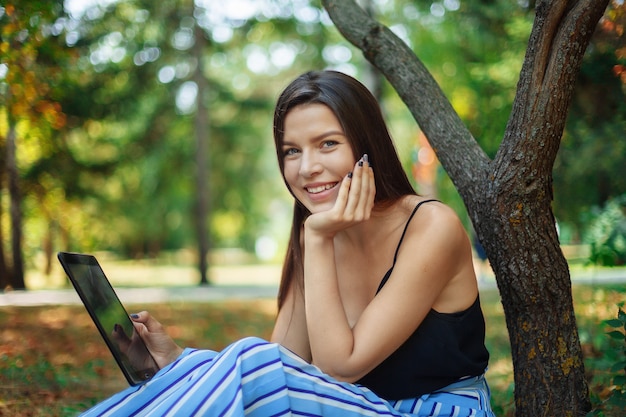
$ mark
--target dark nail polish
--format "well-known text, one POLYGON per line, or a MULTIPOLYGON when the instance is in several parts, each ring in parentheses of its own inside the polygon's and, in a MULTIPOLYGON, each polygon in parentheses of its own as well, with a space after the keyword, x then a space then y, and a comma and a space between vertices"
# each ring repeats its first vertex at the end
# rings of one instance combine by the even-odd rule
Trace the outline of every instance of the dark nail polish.
POLYGON ((369 163, 368 154, 364 154, 362 158, 363 161, 369 163))
POLYGON ((348 178, 352 178, 353 174, 352 172, 349 172, 347 175, 348 178))
POLYGON ((361 160, 358 162, 358 166, 362 167, 363 165, 363 160, 361 160))
POLYGON ((137 314, 132 314, 129 316, 133 319, 138 319, 139 317, 139 315, 137 314))

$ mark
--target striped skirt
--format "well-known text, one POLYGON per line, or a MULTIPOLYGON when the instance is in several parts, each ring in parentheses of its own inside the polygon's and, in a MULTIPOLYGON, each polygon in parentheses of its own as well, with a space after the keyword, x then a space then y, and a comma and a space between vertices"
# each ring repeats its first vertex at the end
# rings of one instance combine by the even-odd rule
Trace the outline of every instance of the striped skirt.
POLYGON ((281 346, 256 338, 245 338, 231 345, 221 352, 187 349, 175 362, 160 370, 154 378, 142 385, 131 387, 115 395, 82 414, 86 416, 246 416, 260 417, 281 416, 403 416, 407 417, 426 416, 493 416, 489 402, 489 390, 483 376, 465 379, 434 393, 417 398, 397 401, 385 401, 365 387, 335 380, 281 346))

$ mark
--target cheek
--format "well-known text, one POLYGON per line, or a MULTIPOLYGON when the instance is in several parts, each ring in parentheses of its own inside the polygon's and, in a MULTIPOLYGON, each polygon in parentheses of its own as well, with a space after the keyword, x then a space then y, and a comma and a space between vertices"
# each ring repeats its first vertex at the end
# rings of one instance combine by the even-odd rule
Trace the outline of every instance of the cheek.
POLYGON ((345 154, 337 158, 336 165, 339 171, 347 173, 353 170, 355 165, 357 161, 353 157, 352 153, 345 153, 345 154))
POLYGON ((283 175, 286 182, 291 185, 296 181, 298 175, 299 169, 295 162, 296 161, 289 161, 284 164, 283 171, 283 175))

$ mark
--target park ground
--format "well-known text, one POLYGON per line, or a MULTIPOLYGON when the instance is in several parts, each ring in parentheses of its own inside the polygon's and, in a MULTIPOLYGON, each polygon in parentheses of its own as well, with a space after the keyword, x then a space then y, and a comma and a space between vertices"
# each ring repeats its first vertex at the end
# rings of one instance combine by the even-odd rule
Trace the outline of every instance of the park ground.
MULTIPOLYGON (((48 279, 32 273, 28 276, 32 290, 0 293, 0 416, 71 416, 126 386, 125 381, 75 293, 68 285, 62 272, 56 271, 48 279)), ((198 287, 194 268, 139 262, 120 262, 104 259, 101 263, 123 302, 130 311, 148 309, 168 327, 170 333, 181 345, 213 348, 219 350, 234 340, 246 336, 269 337, 276 312, 275 298, 280 270, 279 265, 227 265, 214 267, 211 271, 211 285, 198 287)), ((581 340, 586 357, 586 368, 592 390, 599 400, 610 391, 610 367, 616 361, 604 321, 616 317, 619 303, 626 299, 626 269, 585 268, 572 266, 573 292, 581 340)), ((480 277, 481 299, 487 324, 487 344, 492 356, 487 376, 492 389, 494 409, 500 417, 513 415, 513 371, 503 310, 493 276, 486 272, 480 277)))

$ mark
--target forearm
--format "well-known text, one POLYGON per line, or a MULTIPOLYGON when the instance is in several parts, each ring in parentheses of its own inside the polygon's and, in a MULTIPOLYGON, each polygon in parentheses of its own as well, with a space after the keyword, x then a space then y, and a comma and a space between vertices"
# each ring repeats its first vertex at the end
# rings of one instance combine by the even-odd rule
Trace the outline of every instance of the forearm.
POLYGON ((330 375, 340 378, 350 377, 349 365, 354 346, 354 338, 343 307, 338 284, 333 241, 332 237, 327 237, 305 232, 304 278, 306 315, 310 345, 314 364, 330 375))

